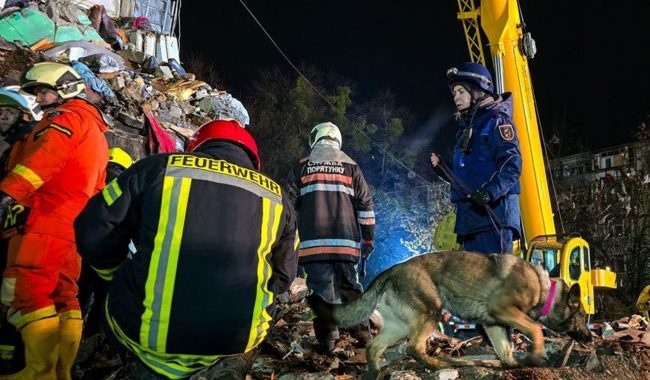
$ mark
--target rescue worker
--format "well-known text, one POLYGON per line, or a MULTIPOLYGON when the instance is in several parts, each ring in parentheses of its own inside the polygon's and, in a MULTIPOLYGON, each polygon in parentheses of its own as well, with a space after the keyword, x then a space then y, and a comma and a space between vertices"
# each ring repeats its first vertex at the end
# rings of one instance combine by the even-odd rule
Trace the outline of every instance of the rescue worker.
MULTIPOLYGON (((459 125, 456 144, 453 151, 452 172, 455 178, 443 178, 452 182, 451 193, 451 200, 456 206, 456 222, 455 229, 459 243, 463 244, 465 250, 487 253, 512 253, 512 242, 520 237, 519 180, 522 162, 517 136, 512 120, 512 99, 510 93, 496 94, 490 72, 480 63, 465 63, 459 67, 448 70, 447 76, 457 110, 457 118, 459 125), (454 183, 457 179, 468 188, 462 192, 454 183)), ((440 156, 433 152, 430 157, 432 166, 439 170, 440 156)))
POLYGON ((20 332, 25 346, 25 368, 10 379, 71 379, 70 371, 77 353, 82 331, 82 322, 77 293, 77 282, 81 266, 81 257, 77 254, 74 237, 73 221, 89 199, 103 187, 108 156, 107 142, 103 134, 107 128, 100 111, 92 104, 83 99, 85 88, 78 74, 70 66, 49 62, 35 64, 24 72, 21 79, 21 90, 34 95, 46 113, 30 135, 7 176, 0 181, 0 204, 3 213, 10 212, 16 204, 30 209, 23 232, 10 238, 7 268, 2 283, 2 304, 9 306, 8 319, 20 332))
MULTIPOLYGON (((360 168, 352 159, 341 150, 342 138, 339 128, 331 122, 326 122, 317 125, 312 129, 309 142, 311 149, 310 156, 300 160, 296 173, 295 184, 298 196, 296 203, 300 239, 299 248, 299 262, 304 269, 308 288, 328 302, 333 303, 350 302, 364 291, 358 279, 357 268, 360 258, 367 259, 374 249, 373 245, 375 222, 371 193, 360 168)), ((324 324, 316 314, 314 328, 320 353, 327 354, 333 350, 340 333, 336 326, 324 324)), ((364 346, 370 338, 369 325, 358 326, 353 333, 364 346)))
POLYGON ((287 291, 296 274, 297 262, 294 246, 296 237, 295 216, 285 194, 277 183, 260 172, 260 158, 254 138, 236 120, 216 120, 203 125, 187 145, 187 153, 158 154, 139 161, 106 186, 102 193, 92 198, 75 223, 77 240, 82 257, 105 279, 111 280, 106 308, 108 324, 118 341, 138 358, 130 369, 132 378, 143 379, 165 378, 181 379, 205 368, 209 379, 244 379, 252 364, 256 349, 266 336, 273 314, 275 296, 287 291), (137 249, 132 259, 127 259, 128 245, 132 239, 137 249))
MULTIPOLYGON (((5 177, 12 168, 9 164, 21 152, 29 134, 34 128, 36 121, 40 118, 38 106, 32 102, 23 94, 12 88, 1 88, 0 93, 0 135, 9 146, 0 157, 0 179, 5 177)), ((24 367, 23 347, 20 336, 14 327, 7 322, 5 311, 0 316, 0 373, 13 373, 24 367)), ((0 220, 0 270, 4 273, 8 254, 8 242, 10 237, 18 233, 18 229, 23 227, 27 214, 20 206, 15 208, 16 215, 7 215, 11 217, 0 220)))
MULTIPOLYGON (((100 332, 101 326, 105 325, 104 310, 104 306, 108 290, 107 284, 92 268, 85 260, 82 260, 82 268, 80 278, 78 283, 79 287, 79 298, 85 321, 83 333, 84 337, 90 337, 100 332)), ((113 147, 109 149, 109 161, 106 170, 106 182, 108 183, 117 177, 132 165, 133 161, 131 157, 126 151, 119 147, 113 147)))

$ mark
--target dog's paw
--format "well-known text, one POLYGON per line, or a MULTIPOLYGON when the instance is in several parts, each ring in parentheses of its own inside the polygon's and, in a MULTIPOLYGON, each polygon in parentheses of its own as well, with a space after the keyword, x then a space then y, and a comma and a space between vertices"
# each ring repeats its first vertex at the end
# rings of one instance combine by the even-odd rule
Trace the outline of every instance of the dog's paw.
POLYGON ((529 366, 540 367, 545 365, 546 363, 546 359, 544 353, 532 353, 526 357, 524 365, 529 366))

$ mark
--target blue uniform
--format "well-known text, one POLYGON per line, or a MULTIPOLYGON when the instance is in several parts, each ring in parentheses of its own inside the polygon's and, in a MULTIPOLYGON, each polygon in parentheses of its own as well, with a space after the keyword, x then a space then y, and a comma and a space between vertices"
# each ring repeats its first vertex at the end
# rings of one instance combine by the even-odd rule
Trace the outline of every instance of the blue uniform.
POLYGON ((502 224, 503 228, 499 232, 484 207, 476 205, 452 186, 451 201, 456 204, 457 212, 455 231, 466 250, 470 250, 487 253, 510 252, 513 238, 518 239, 521 235, 519 200, 520 186, 519 181, 522 161, 515 129, 512 120, 512 99, 510 93, 504 93, 500 99, 477 110, 473 118, 469 112, 461 121, 454 150, 452 172, 472 191, 482 188, 489 193, 491 200, 489 204, 497 218, 496 225, 502 224), (466 137, 471 127, 471 137, 468 142, 466 137))

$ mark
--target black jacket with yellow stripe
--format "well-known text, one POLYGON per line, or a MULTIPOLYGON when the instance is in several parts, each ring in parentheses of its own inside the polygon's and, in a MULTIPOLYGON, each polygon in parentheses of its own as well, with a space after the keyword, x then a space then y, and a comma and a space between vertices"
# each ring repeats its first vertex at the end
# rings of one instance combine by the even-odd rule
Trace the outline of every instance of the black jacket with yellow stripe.
POLYGON ((109 323, 120 341, 138 354, 149 367, 172 378, 180 378, 225 355, 249 351, 263 340, 269 326, 272 303, 275 295, 285 292, 296 275, 297 257, 295 250, 295 217, 287 198, 277 183, 254 169, 250 159, 239 146, 213 140, 193 154, 162 154, 149 157, 136 163, 91 200, 75 222, 78 249, 83 258, 104 277, 112 277, 107 306, 109 323), (132 259, 127 259, 128 245, 132 238, 138 250, 132 259))

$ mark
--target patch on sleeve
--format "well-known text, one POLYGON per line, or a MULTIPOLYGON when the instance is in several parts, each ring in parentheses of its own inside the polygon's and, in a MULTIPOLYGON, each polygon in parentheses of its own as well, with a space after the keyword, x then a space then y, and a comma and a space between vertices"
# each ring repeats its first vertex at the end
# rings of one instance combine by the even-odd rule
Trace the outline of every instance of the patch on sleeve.
POLYGON ((35 133, 34 138, 34 140, 36 140, 46 132, 49 130, 55 130, 67 136, 68 137, 72 137, 73 133, 71 130, 65 127, 52 123, 50 123, 50 124, 41 130, 35 133))
POLYGON ((510 124, 503 124, 505 125, 500 125, 498 128, 501 136, 504 140, 508 141, 512 141, 514 138, 515 134, 513 126, 510 124))

